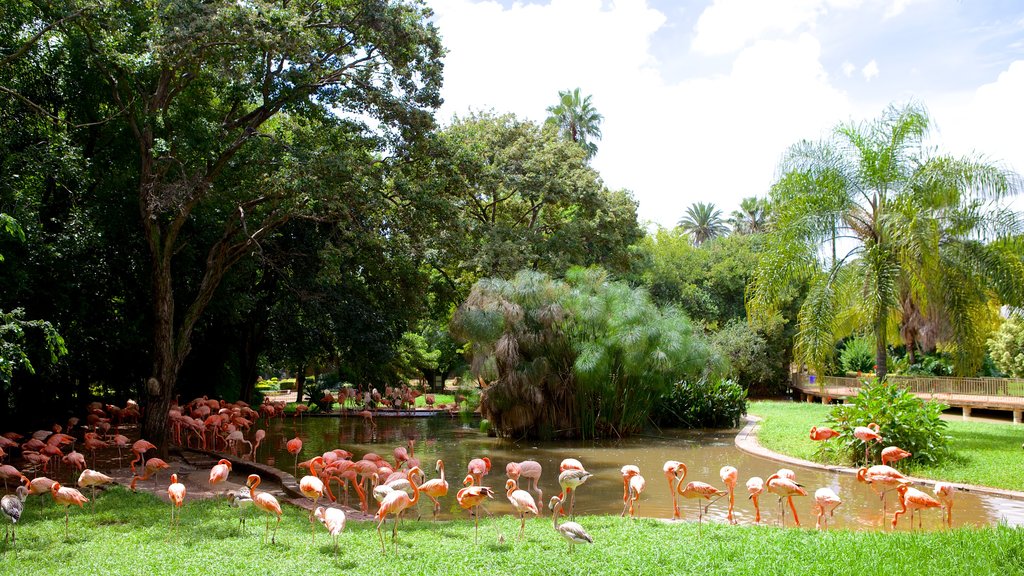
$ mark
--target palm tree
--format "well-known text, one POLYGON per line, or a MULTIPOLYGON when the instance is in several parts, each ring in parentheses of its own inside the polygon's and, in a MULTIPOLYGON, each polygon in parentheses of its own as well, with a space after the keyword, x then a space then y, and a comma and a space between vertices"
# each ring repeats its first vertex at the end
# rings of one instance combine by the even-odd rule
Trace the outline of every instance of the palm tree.
POLYGON ((699 246, 706 241, 727 233, 728 229, 722 217, 721 211, 717 209, 713 203, 698 203, 693 204, 688 208, 684 217, 679 220, 678 225, 682 230, 688 234, 695 245, 699 246))
POLYGON ((922 325, 922 319, 945 317, 947 344, 954 353, 958 372, 966 373, 979 364, 983 353, 984 326, 996 300, 1011 304, 1024 300, 1024 264, 1021 260, 1021 223, 1017 214, 1001 206, 999 200, 1020 190, 1019 176, 979 159, 929 155, 922 145, 930 122, 922 106, 912 103, 904 107, 889 106, 878 120, 865 124, 838 125, 831 139, 820 143, 800 142, 789 149, 779 172, 783 175, 771 190, 774 224, 768 235, 752 282, 748 309, 754 316, 774 311, 795 282, 805 282, 809 290, 799 313, 794 355, 821 371, 829 366, 837 340, 865 327, 874 335, 878 376, 885 378, 889 335, 903 331, 906 338, 922 325), (834 258, 824 257, 833 241, 839 249, 834 258))
POLYGON ((749 197, 742 200, 739 210, 734 210, 731 215, 729 222, 734 232, 738 234, 750 234, 761 233, 767 231, 769 220, 769 205, 767 199, 754 197, 749 197))
POLYGON ((601 140, 600 124, 603 120, 603 116, 592 107, 590 94, 581 100, 580 87, 573 90, 559 91, 559 104, 547 107, 549 115, 546 121, 547 125, 557 127, 562 136, 581 145, 587 153, 587 160, 591 159, 597 152, 597 147, 592 140, 601 140))

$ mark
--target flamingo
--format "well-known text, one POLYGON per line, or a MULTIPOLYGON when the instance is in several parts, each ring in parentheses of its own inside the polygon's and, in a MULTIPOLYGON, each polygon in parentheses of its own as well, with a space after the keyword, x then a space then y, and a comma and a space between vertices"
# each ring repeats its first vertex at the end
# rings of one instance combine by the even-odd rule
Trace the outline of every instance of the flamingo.
POLYGON ((886 513, 886 502, 885 497, 888 491, 895 489, 901 483, 908 482, 909 478, 893 468, 885 465, 877 465, 869 467, 862 467, 858 470, 857 477, 858 481, 868 483, 873 491, 880 497, 883 505, 883 520, 886 513), (875 486, 881 486, 885 488, 880 491, 875 486))
POLYGON ((177 516, 180 524, 180 509, 183 505, 186 493, 186 489, 183 484, 178 482, 178 478, 177 474, 171 474, 170 483, 167 491, 171 504, 171 521, 170 525, 173 530, 176 526, 175 517, 175 510, 179 508, 177 516))
POLYGON ((302 449, 303 444, 301 438, 295 437, 287 442, 286 447, 288 452, 295 456, 294 475, 297 476, 298 456, 302 449))
POLYGON ((262 441, 266 435, 266 431, 263 429, 258 429, 255 433, 254 438, 254 442, 252 446, 252 450, 251 455, 253 461, 256 462, 256 454, 259 446, 262 441))
POLYGON ((136 475, 135 464, 137 462, 141 462, 140 466, 144 466, 145 462, 144 454, 146 451, 156 449, 157 447, 151 443, 141 438, 132 445, 132 451, 136 456, 130 463, 130 469, 133 475, 136 475))
POLYGON ((572 458, 567 458, 562 460, 559 467, 559 473, 563 472, 567 470, 584 470, 583 466, 579 460, 572 458))
POLYGON ((228 478, 229 474, 232 469, 232 465, 230 461, 226 459, 220 459, 218 463, 211 468, 209 475, 209 482, 212 486, 224 481, 228 478))
POLYGON ((415 505, 419 497, 419 490, 414 477, 415 472, 422 475, 422 472, 417 466, 409 470, 409 480, 411 484, 413 492, 411 497, 404 491, 396 490, 388 494, 381 503, 375 517, 378 521, 377 530, 381 545, 381 551, 383 555, 385 551, 381 528, 386 519, 389 514, 394 515, 395 519, 393 527, 393 541, 395 544, 395 550, 397 555, 397 532, 398 516, 407 509, 415 505))
POLYGON ((815 508, 815 512, 817 516, 816 529, 822 530, 822 522, 824 519, 824 530, 827 530, 828 524, 828 520, 826 514, 830 517, 834 514, 834 510, 843 503, 833 490, 827 487, 816 489, 814 496, 816 504, 815 508))
POLYGON ((879 434, 879 425, 873 422, 865 426, 859 426, 855 428, 853 433, 855 437, 865 443, 865 463, 870 465, 869 454, 869 441, 881 442, 882 438, 879 434))
POLYGON ((720 477, 727 488, 729 496, 729 505, 727 517, 728 521, 733 524, 737 524, 733 516, 734 500, 734 493, 736 485, 738 481, 738 471, 735 467, 726 465, 720 469, 720 477))
POLYGON ((70 505, 76 505, 82 508, 84 503, 90 501, 76 489, 61 486, 58 482, 54 482, 51 487, 51 494, 54 500, 59 504, 64 506, 66 514, 65 518, 66 538, 69 538, 68 525, 69 509, 70 505))
POLYGON ((237 491, 228 491, 227 495, 229 506, 239 508, 239 515, 240 527, 243 531, 245 527, 246 513, 253 507, 253 501, 251 497, 251 493, 248 488, 244 487, 237 491))
POLYGON ((559 494, 559 498, 564 501, 564 499, 570 497, 571 491, 570 506, 570 517, 574 517, 574 506, 575 494, 579 486, 585 483, 593 474, 581 469, 570 468, 560 472, 558 482, 563 491, 559 494))
POLYGON ((697 481, 692 481, 688 483, 681 490, 682 481, 685 477, 685 473, 677 484, 677 490, 680 496, 689 499, 698 499, 698 521, 701 525, 703 514, 710 505, 714 503, 710 498, 715 497, 715 501, 720 497, 728 493, 706 483, 697 481), (710 501, 706 507, 702 506, 699 500, 701 497, 710 501))
POLYGON ((317 473, 315 469, 317 465, 323 466, 323 460, 322 456, 316 456, 309 464, 309 468, 311 475, 307 475, 302 477, 299 484, 301 493, 305 496, 313 501, 313 509, 311 509, 309 518, 311 525, 312 537, 313 545, 315 545, 315 526, 312 524, 314 515, 313 513, 318 504, 319 499, 323 497, 324 491, 324 484, 317 473))
POLYGON ((338 553, 338 545, 337 538, 345 528, 346 516, 343 510, 336 508, 326 508, 322 506, 318 506, 314 511, 314 515, 326 528, 333 539, 334 543, 335 556, 337 557, 338 553))
POLYGON ((475 542, 478 543, 478 526, 479 514, 475 512, 476 507, 482 507, 482 502, 488 498, 493 498, 493 492, 491 488, 482 486, 478 486, 474 484, 474 479, 472 475, 467 475, 463 482, 464 487, 457 492, 456 499, 462 509, 474 511, 475 524, 475 542))
POLYGON ((535 501, 530 493, 519 489, 517 481, 509 478, 506 482, 506 494, 509 501, 520 516, 521 520, 521 528, 518 539, 522 539, 525 532, 525 514, 532 513, 539 516, 539 511, 535 501))
POLYGON ((756 476, 750 478, 746 483, 746 487, 755 509, 755 523, 760 523, 760 513, 758 500, 760 495, 764 490, 764 482, 762 478, 756 476))
POLYGON ((420 485, 419 488, 420 492, 428 497, 433 503, 434 521, 440 509, 440 504, 437 498, 447 496, 449 487, 448 483, 445 479, 444 464, 442 460, 438 459, 435 465, 435 470, 439 472, 440 477, 435 479, 430 480, 420 485))
POLYGON ((840 432, 827 427, 819 427, 815 426, 810 429, 810 439, 816 441, 824 441, 841 435, 840 432))
POLYGON ((519 481, 521 479, 529 479, 531 483, 529 490, 536 492, 536 502, 543 502, 543 493, 538 485, 542 472, 542 467, 538 462, 530 460, 526 460, 518 463, 509 463, 506 467, 506 472, 509 478, 519 481))
POLYGON ((491 467, 491 463, 489 457, 483 457, 481 458, 476 458, 470 461, 467 467, 468 469, 468 473, 474 477, 474 481, 476 485, 481 485, 483 476, 489 473, 491 467))
POLYGON ((633 519, 635 511, 638 511, 638 498, 645 488, 646 484, 644 477, 640 474, 639 470, 636 466, 628 465, 621 469, 623 476, 625 493, 624 498, 624 507, 620 517, 625 515, 628 500, 629 516, 633 519))
POLYGON ((677 497, 677 493, 675 488, 680 470, 685 468, 680 462, 672 460, 664 462, 663 471, 668 482, 673 504, 673 519, 680 519, 680 512, 677 497))
POLYGON ((78 485, 80 488, 91 487, 91 495, 93 502, 93 507, 95 504, 95 486, 100 485, 108 484, 113 482, 113 478, 91 469, 84 469, 80 475, 78 481, 78 485))
POLYGON ((6 492, 8 489, 7 480, 15 480, 21 483, 21 479, 26 477, 18 470, 10 465, 0 465, 0 479, 3 479, 6 492))
POLYGON ((573 553, 575 544, 593 543, 593 539, 580 524, 570 521, 558 524, 558 517, 560 512, 564 512, 562 501, 558 496, 553 496, 549 503, 549 508, 553 512, 552 516, 553 528, 569 543, 569 552, 573 553))
POLYGON ((50 493, 50 488, 55 481, 46 477, 37 477, 29 481, 29 495, 42 495, 50 493))
POLYGON ((270 515, 276 515, 277 521, 272 539, 272 544, 276 543, 276 531, 280 523, 282 512, 279 502, 273 495, 267 492, 257 492, 257 488, 261 482, 260 476, 256 474, 250 474, 247 479, 247 484, 253 504, 253 506, 268 514, 266 528, 263 540, 265 543, 265 538, 269 530, 270 515))
POLYGON ((941 503, 946 513, 944 523, 948 528, 952 528, 952 515, 953 499, 956 489, 952 484, 944 482, 936 482, 933 491, 937 500, 941 503))
MULTIPOLYGON (((936 499, 921 491, 914 488, 910 487, 909 483, 900 483, 896 489, 899 495, 901 510, 896 511, 891 524, 892 528, 896 528, 899 516, 909 511, 911 512, 911 527, 913 526, 912 521, 913 512, 916 510, 922 510, 930 508, 941 508, 942 504, 936 499)), ((921 526, 921 518, 919 514, 919 529, 921 526)))
POLYGON ((896 446, 890 446, 883 449, 881 453, 881 461, 882 465, 887 465, 911 456, 913 454, 896 446))
POLYGON ((133 476, 130 486, 131 491, 135 491, 136 487, 136 482, 139 480, 146 481, 156 474, 159 470, 169 468, 169 465, 162 459, 154 457, 146 461, 144 468, 144 474, 141 476, 133 476))
MULTIPOLYGON (((0 512, 11 521, 12 525, 9 531, 14 533, 11 537, 12 547, 16 545, 16 525, 20 518, 23 512, 24 504, 29 492, 26 483, 17 487, 15 495, 4 495, 0 501, 0 512)), ((5 538, 4 542, 5 548, 9 535, 8 530, 5 524, 5 538)))
POLYGON ((807 496, 806 490, 792 479, 781 476, 778 472, 768 478, 766 482, 768 491, 779 496, 779 502, 781 525, 785 527, 785 517, 782 499, 786 498, 792 512, 796 526, 800 526, 798 516, 792 501, 792 497, 797 495, 802 496, 807 496))

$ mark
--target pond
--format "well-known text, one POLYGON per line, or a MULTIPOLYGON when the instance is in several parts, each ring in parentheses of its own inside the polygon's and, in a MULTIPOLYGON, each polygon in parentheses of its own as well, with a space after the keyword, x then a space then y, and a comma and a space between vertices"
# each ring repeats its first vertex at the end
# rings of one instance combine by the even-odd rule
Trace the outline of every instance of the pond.
MULTIPOLYGON (((666 460, 678 460, 688 465, 687 481, 703 481, 725 490, 718 469, 730 464, 739 470, 734 516, 741 524, 754 523, 754 508, 743 485, 753 475, 766 479, 781 467, 779 463, 742 452, 733 445, 737 430, 663 430, 658 436, 638 436, 620 440, 594 442, 590 441, 515 442, 486 436, 477 427, 446 416, 423 418, 376 418, 376 430, 360 417, 318 417, 273 419, 268 427, 263 419, 257 424, 268 432, 257 459, 292 474, 294 457, 286 451, 285 442, 296 435, 304 441, 300 461, 339 447, 351 451, 355 460, 372 451, 391 461, 393 449, 415 438, 415 453, 428 479, 435 477, 434 462, 439 458, 445 461, 450 496, 441 500, 443 517, 466 517, 453 498, 466 474, 466 466, 472 458, 489 456, 493 467, 482 483, 495 489, 495 501, 487 506, 493 514, 513 513, 504 493, 506 463, 533 459, 544 467, 540 485, 545 501, 558 493, 557 472, 560 461, 568 457, 579 459, 594 476, 579 489, 576 501, 576 514, 620 514, 622 510, 622 483, 620 468, 628 463, 639 467, 647 485, 639 501, 640 516, 670 518, 672 513, 671 495, 661 467, 666 460)), ((881 502, 866 484, 858 483, 852 475, 795 467, 798 481, 806 488, 810 496, 793 498, 803 527, 814 527, 813 492, 820 487, 831 487, 843 501, 830 522, 830 527, 865 530, 882 528, 881 502)), ((956 495, 953 518, 954 526, 986 526, 1004 522, 1011 526, 1024 525, 1024 502, 961 492, 956 495)), ((766 493, 760 497, 762 523, 775 523, 778 519, 777 497, 766 493)), ((727 496, 711 506, 705 518, 726 522, 727 496)), ((680 499, 683 519, 697 519, 696 501, 680 499)), ((940 529, 940 511, 929 510, 924 516, 925 529, 940 529)), ((886 527, 898 502, 895 492, 888 494, 886 527)), ((425 517, 431 516, 428 502, 419 508, 425 517)), ((900 529, 909 529, 909 522, 901 518, 900 529)), ((930 494, 931 486, 917 486, 930 494)), ((787 527, 793 524, 787 509, 787 527)))

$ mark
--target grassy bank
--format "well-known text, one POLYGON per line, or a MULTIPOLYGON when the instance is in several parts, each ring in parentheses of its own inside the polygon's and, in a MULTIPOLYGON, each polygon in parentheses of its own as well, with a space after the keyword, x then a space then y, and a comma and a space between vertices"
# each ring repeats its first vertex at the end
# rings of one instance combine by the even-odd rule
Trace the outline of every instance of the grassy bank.
MULTIPOLYGON (((1024 490, 1024 484, 1020 477, 1020 463, 1024 456, 1021 444, 1024 439, 1024 426, 1010 424, 975 422, 949 421, 947 430, 953 457, 937 465, 927 466, 915 465, 911 459, 908 470, 916 476, 1016 490, 1024 490)), ((759 401, 750 403, 749 412, 765 419, 758 434, 759 439, 765 447, 778 452, 814 461, 817 444, 807 437, 811 426, 823 424, 830 407, 819 404, 759 401)))
POLYGON ((830 532, 705 524, 700 534, 696 523, 668 524, 650 519, 631 521, 615 517, 578 517, 596 541, 593 546, 580 546, 569 556, 566 543, 553 531, 548 517, 528 520, 525 540, 517 543, 518 520, 509 516, 481 520, 480 545, 473 545, 473 524, 466 520, 439 523, 402 521, 397 556, 392 547, 382 559, 374 524, 351 522, 339 539, 341 552, 335 560, 329 536, 318 526, 316 545, 312 547, 306 513, 288 505, 275 544, 261 544, 264 527, 262 518, 250 521, 248 533, 239 533, 237 512, 222 501, 186 502, 176 534, 168 533, 169 505, 149 495, 135 494, 117 488, 100 497, 95 511, 74 509, 71 515, 71 538, 64 539, 64 511, 47 497, 31 497, 19 527, 17 555, 8 550, 0 564, 0 574, 285 574, 308 573, 381 574, 842 574, 876 573, 882 564, 888 574, 1020 574, 1024 565, 1024 531, 1002 527, 922 533, 830 532), (506 542, 497 543, 496 526, 505 534, 506 542))

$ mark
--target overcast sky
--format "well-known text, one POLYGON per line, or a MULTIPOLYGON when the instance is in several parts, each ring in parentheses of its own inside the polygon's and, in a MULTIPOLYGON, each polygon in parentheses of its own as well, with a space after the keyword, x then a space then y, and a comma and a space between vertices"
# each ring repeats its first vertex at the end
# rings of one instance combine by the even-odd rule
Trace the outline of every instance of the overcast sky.
POLYGON ((932 144, 945 153, 977 154, 1024 172, 1024 0, 555 0, 532 2, 457 0, 428 0, 446 46, 444 104, 437 118, 444 124, 472 109, 508 112, 541 122, 561 90, 580 87, 604 118, 598 154, 592 162, 609 187, 631 189, 638 201, 641 220, 672 227, 694 201, 712 202, 728 215, 745 196, 765 196, 775 178, 777 162, 788 146, 802 139, 821 139, 838 123, 877 117, 888 104, 917 99, 929 109, 935 128, 932 144))

